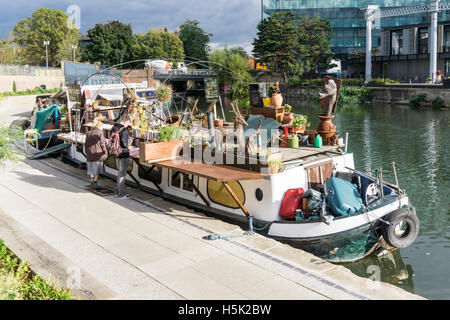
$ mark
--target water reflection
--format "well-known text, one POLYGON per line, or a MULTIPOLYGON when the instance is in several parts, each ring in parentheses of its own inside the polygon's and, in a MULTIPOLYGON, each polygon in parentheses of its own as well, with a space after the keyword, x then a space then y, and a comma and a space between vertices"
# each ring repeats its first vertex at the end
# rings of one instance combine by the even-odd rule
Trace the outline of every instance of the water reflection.
POLYGON ((349 269, 354 273, 359 276, 396 285, 414 294, 414 272, 412 267, 410 264, 406 265, 400 253, 400 250, 395 250, 393 251, 389 251, 383 255, 378 257, 375 254, 368 257, 361 261, 345 265, 349 269))

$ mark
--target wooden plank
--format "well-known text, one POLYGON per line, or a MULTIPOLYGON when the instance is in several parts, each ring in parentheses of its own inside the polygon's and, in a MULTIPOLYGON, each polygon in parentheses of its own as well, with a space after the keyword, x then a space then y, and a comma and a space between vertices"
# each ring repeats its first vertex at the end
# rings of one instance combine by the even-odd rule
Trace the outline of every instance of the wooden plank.
POLYGON ((280 151, 282 155, 282 161, 285 162, 293 160, 300 159, 319 154, 327 152, 336 151, 339 147, 337 146, 323 146, 325 147, 318 148, 310 147, 288 148, 281 148, 280 151))
POLYGON ((248 211, 241 202, 235 194, 232 189, 226 182, 222 182, 222 183, 227 190, 236 202, 247 217, 250 217, 250 215, 248 211))
POLYGON ((186 173, 191 174, 209 179, 215 180, 221 182, 233 181, 248 180, 259 180, 264 179, 265 175, 255 172, 245 170, 233 167, 223 165, 207 164, 203 163, 199 164, 193 163, 186 163, 181 161, 175 162, 171 160, 153 163, 156 165, 164 167, 186 173))

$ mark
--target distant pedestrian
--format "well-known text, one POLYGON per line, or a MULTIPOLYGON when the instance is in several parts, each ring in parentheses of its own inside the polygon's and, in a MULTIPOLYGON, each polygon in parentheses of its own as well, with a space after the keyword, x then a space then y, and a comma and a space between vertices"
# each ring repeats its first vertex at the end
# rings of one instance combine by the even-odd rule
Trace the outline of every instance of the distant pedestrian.
POLYGON ((86 133, 86 139, 85 146, 87 162, 87 173, 91 178, 90 183, 90 187, 91 191, 92 191, 98 188, 98 181, 99 175, 104 173, 104 162, 108 157, 108 153, 106 145, 106 141, 103 134, 103 125, 100 118, 95 118, 93 122, 94 124, 94 128, 86 133))
POLYGON ((130 135, 129 129, 131 128, 131 122, 129 116, 125 114, 119 120, 112 128, 111 133, 111 137, 109 145, 110 151, 112 155, 116 156, 117 160, 118 168, 118 173, 116 187, 116 194, 119 199, 126 199, 131 196, 125 192, 125 182, 127 174, 129 162, 129 149, 132 143, 133 139, 130 135), (115 137, 118 137, 118 142, 115 142, 115 137))

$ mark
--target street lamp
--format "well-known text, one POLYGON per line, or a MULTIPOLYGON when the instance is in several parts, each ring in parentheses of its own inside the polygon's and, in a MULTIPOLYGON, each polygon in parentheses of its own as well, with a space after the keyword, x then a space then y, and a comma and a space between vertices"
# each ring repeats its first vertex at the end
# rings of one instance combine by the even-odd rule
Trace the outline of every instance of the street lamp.
POLYGON ((75 53, 77 46, 78 45, 72 45, 73 53, 73 60, 75 63, 75 53))
POLYGON ((46 66, 48 70, 48 46, 50 42, 48 41, 44 41, 43 43, 46 48, 46 66))

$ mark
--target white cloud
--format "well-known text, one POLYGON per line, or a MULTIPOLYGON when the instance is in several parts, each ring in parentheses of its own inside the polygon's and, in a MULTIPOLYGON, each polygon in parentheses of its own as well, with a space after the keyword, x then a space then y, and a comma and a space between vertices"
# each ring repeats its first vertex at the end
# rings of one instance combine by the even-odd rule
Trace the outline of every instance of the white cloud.
POLYGON ((81 30, 83 34, 97 23, 104 23, 110 20, 118 20, 122 22, 131 24, 134 32, 144 32, 152 28, 167 26, 171 31, 177 28, 187 19, 197 19, 205 31, 213 34, 212 42, 218 47, 241 45, 251 53, 251 44, 256 33, 256 26, 260 18, 260 0, 136 0, 127 1, 123 0, 37 0, 33 1, 25 0, 15 0, 2 8, 0 12, 0 36, 4 37, 20 19, 30 16, 35 9, 43 7, 65 10, 70 5, 74 4, 81 7, 81 30))

